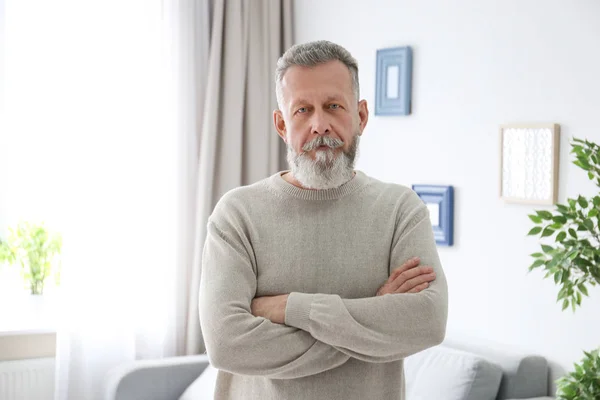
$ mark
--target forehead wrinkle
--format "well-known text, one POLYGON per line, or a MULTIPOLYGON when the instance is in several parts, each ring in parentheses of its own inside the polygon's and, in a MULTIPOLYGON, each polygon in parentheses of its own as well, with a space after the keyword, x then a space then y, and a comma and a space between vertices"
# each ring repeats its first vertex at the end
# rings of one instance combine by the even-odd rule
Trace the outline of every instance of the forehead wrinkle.
MULTIPOLYGON (((341 101, 345 100, 344 97, 336 94, 331 94, 326 96, 324 101, 322 102, 326 103, 334 101, 341 101)), ((293 107, 300 104, 310 104, 313 102, 307 98, 303 97, 299 97, 301 98, 295 99, 292 101, 291 106, 293 107)))

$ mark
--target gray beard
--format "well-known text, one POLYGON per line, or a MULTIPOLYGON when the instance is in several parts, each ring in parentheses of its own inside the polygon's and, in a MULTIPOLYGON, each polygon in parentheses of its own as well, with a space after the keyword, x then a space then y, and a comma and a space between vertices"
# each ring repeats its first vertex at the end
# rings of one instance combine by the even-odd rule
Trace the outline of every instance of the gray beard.
POLYGON ((360 136, 358 134, 354 136, 351 146, 345 151, 336 153, 335 148, 340 147, 343 142, 323 136, 318 142, 330 147, 326 150, 317 150, 314 161, 306 152, 319 146, 314 145, 315 140, 311 142, 303 147, 303 152, 299 154, 288 144, 287 147, 287 160, 293 177, 305 188, 322 190, 336 188, 341 186, 353 178, 354 170, 354 166, 357 155, 360 136))

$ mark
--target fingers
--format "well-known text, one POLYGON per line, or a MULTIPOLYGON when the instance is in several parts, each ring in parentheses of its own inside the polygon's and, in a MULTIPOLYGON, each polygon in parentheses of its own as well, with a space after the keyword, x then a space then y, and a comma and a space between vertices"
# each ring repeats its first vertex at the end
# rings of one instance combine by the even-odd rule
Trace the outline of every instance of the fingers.
POLYGON ((390 287, 394 292, 398 292, 398 290, 403 290, 399 293, 404 293, 411 289, 415 286, 420 284, 426 281, 430 281, 435 278, 435 274, 432 267, 424 266, 415 266, 401 273, 396 277, 394 281, 390 283, 390 287), (427 277, 430 273, 434 276, 430 279, 427 278, 423 279, 423 277, 427 277), (420 278, 421 279, 412 280, 416 278, 420 278))
POLYGON ((388 279, 384 284, 377 292, 377 296, 394 293, 417 293, 428 287, 430 282, 435 280, 435 274, 432 267, 426 266, 419 266, 420 260, 417 256, 410 259, 393 271, 388 279))
POLYGON ((432 273, 424 273, 417 276, 404 282, 395 292, 398 293, 406 293, 411 292, 412 289, 423 286, 425 283, 427 288, 428 284, 435 279, 435 273, 431 272, 432 273))
POLYGON ((406 293, 418 293, 425 289, 429 286, 429 282, 425 282, 413 288, 406 293))
POLYGON ((391 273, 386 283, 391 283, 401 274, 419 265, 420 259, 417 257, 413 257, 415 258, 410 259, 403 264, 398 268, 391 273))

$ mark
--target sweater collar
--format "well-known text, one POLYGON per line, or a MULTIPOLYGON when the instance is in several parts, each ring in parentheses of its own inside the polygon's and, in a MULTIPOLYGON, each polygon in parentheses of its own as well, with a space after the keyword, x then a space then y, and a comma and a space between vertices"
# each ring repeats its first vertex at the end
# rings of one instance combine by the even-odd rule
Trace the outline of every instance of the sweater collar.
POLYGON ((273 185, 276 189, 285 193, 291 196, 305 200, 333 200, 341 198, 351 193, 364 186, 368 181, 368 177, 361 171, 355 170, 356 173, 352 179, 344 184, 336 188, 319 190, 309 189, 302 189, 286 181, 282 176, 285 172, 289 173, 289 171, 281 171, 271 176, 269 180, 271 185, 273 185))

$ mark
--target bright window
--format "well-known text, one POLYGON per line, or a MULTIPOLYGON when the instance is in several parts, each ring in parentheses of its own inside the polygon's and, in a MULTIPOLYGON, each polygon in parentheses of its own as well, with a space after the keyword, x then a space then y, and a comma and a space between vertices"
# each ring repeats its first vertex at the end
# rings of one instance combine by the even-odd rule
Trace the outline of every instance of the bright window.
MULTIPOLYGON (((3 79, 0 83, 3 105, 0 111, 0 235, 4 236, 7 227, 16 224, 19 220, 44 221, 63 235, 63 280, 79 283, 70 287, 84 295, 91 289, 126 290, 118 286, 137 277, 145 283, 133 289, 142 297, 160 282, 160 274, 144 274, 147 270, 171 262, 174 252, 175 196, 174 155, 177 139, 171 130, 173 114, 161 19, 161 0, 0 0, 5 5, 5 16, 2 23, 3 79)), ((43 317, 20 318, 25 312, 11 306, 7 298, 17 299, 17 279, 13 272, 0 273, 0 320, 6 325, 29 328, 43 317)))

